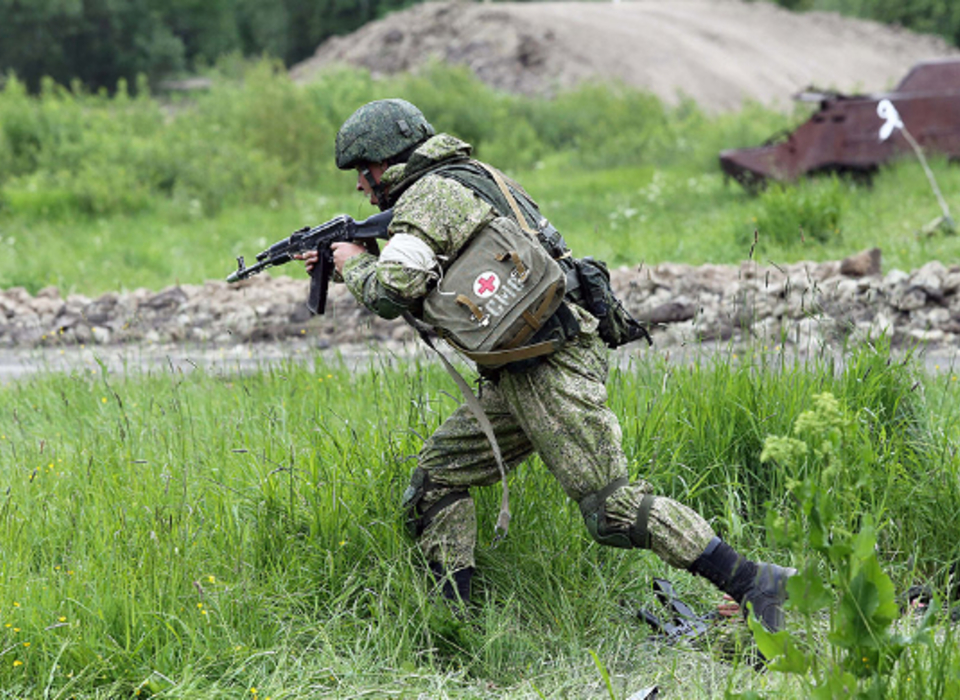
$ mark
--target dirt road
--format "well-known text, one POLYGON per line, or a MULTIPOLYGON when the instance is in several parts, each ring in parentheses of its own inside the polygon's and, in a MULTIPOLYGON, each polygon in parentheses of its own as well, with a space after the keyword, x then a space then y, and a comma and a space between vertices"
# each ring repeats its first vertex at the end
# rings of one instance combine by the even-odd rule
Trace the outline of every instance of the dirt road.
POLYGON ((828 13, 794 14, 769 3, 734 0, 639 0, 632 2, 424 3, 367 25, 351 35, 331 39, 320 46, 314 57, 292 68, 294 79, 305 80, 328 64, 341 62, 366 67, 377 75, 416 69, 432 57, 469 66, 483 80, 502 90, 531 94, 549 94, 559 88, 599 78, 647 89, 673 104, 681 93, 692 98, 710 113, 736 109, 747 99, 789 110, 793 94, 811 85, 845 91, 880 91, 893 86, 916 62, 960 53, 937 38, 828 13))
MULTIPOLYGON (((317 358, 334 366, 342 362, 353 369, 381 368, 389 357, 400 361, 418 358, 428 363, 436 361, 436 357, 420 344, 392 344, 387 355, 369 345, 353 344, 342 347, 320 349, 307 342, 288 341, 215 348, 186 344, 155 346, 125 346, 12 349, 0 349, 0 385, 40 374, 59 373, 97 377, 105 370, 111 375, 134 375, 145 373, 183 375, 198 369, 208 374, 233 376, 279 366, 284 363, 312 365, 317 358)), ((714 359, 723 360, 743 351, 725 343, 706 343, 681 347, 649 348, 641 342, 616 351, 615 357, 625 367, 634 362, 655 362, 662 359, 679 366, 700 362, 707 366, 714 359)), ((919 366, 932 376, 950 376, 960 373, 960 350, 940 347, 914 355, 919 366)), ((788 361, 810 359, 810 354, 791 349, 785 351, 788 361)), ((837 347, 831 351, 837 367, 843 366, 843 354, 837 347)), ((903 358, 904 352, 897 350, 893 356, 903 358)), ((456 356, 447 351, 448 357, 456 362, 456 356)))

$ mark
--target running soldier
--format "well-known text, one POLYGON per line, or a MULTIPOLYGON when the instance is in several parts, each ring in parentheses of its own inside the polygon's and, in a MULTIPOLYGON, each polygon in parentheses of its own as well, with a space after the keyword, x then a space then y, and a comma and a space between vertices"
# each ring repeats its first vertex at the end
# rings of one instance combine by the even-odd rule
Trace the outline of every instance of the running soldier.
MULTIPOLYGON (((587 312, 573 282, 556 311, 521 346, 492 364, 477 363, 482 382, 478 397, 508 471, 536 452, 569 497, 578 503, 588 532, 601 545, 651 550, 669 565, 703 577, 734 599, 746 613, 748 604, 769 630, 782 627, 786 580, 795 570, 747 559, 721 540, 702 516, 676 501, 655 495, 647 482, 629 480, 619 421, 607 405, 608 350, 598 331, 598 319, 587 312), (550 349, 528 357, 522 351, 531 347, 550 349)), ((354 297, 368 309, 387 320, 403 316, 424 319, 424 303, 445 274, 478 234, 506 218, 540 234, 544 246, 552 235, 554 258, 570 257, 562 240, 521 187, 490 167, 471 159, 471 146, 448 134, 437 134, 419 109, 405 100, 389 99, 363 105, 343 124, 336 138, 336 166, 358 172, 357 188, 382 210, 393 209, 389 243, 378 257, 354 243, 334 243, 334 264, 354 297)), ((425 442, 404 498, 409 525, 447 598, 469 600, 478 525, 470 487, 496 484, 502 477, 495 452, 475 413, 465 402, 425 442)), ((316 255, 305 255, 308 271, 316 263, 316 255)))

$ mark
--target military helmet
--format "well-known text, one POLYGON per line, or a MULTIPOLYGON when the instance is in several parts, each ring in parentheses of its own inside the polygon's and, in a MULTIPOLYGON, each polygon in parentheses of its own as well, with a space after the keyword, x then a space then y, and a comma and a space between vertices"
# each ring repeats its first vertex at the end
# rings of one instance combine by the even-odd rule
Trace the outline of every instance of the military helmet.
POLYGON ((336 137, 335 154, 337 167, 344 170, 352 169, 364 163, 377 163, 389 160, 420 144, 429 137, 435 134, 435 130, 416 106, 402 99, 384 99, 371 102, 359 108, 342 125, 336 137))

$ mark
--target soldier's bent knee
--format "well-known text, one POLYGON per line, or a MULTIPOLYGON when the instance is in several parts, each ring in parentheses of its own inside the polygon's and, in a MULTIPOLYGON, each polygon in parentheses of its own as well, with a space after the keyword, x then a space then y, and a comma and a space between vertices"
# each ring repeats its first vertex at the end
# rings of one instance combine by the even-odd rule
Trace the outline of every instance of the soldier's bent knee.
POLYGON ((433 482, 429 476, 429 472, 417 466, 411 476, 410 484, 403 494, 402 506, 406 512, 406 520, 405 524, 408 534, 413 538, 418 538, 428 527, 441 511, 459 501, 469 497, 469 492, 465 489, 458 489, 451 491, 443 496, 433 504, 425 507, 423 502, 428 493, 437 489, 446 488, 433 482))
POLYGON ((613 527, 609 524, 606 514, 606 500, 616 491, 628 485, 630 480, 625 477, 613 481, 602 489, 581 499, 579 503, 586 528, 595 541, 606 546, 628 549, 632 548, 651 549, 651 540, 648 523, 655 497, 649 494, 643 496, 635 519, 626 530, 613 527))

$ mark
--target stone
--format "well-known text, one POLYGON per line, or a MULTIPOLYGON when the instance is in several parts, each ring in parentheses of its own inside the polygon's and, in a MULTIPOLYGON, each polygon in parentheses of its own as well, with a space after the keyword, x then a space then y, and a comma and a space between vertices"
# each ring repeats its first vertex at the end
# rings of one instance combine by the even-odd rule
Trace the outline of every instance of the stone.
MULTIPOLYGON (((809 346, 844 338, 875 338, 882 333, 901 342, 951 343, 960 331, 960 264, 949 267, 933 261, 910 273, 894 269, 882 276, 876 265, 876 251, 868 250, 839 262, 800 262, 782 266, 762 265, 752 261, 737 266, 672 264, 613 270, 610 279, 629 312, 652 325, 659 348, 702 340, 788 339, 809 346)), ((305 306, 310 280, 262 275, 234 286, 217 280, 198 285, 180 284, 156 292, 141 288, 131 292, 105 294, 93 300, 74 293, 63 298, 57 288, 46 288, 33 297, 22 287, 0 291, 0 345, 31 347, 41 344, 200 342, 224 346, 282 339, 303 339, 312 344, 368 343, 383 340, 396 344, 416 337, 403 322, 380 320, 358 305, 342 283, 330 286, 326 315, 311 316, 305 306)))
POLYGON ((649 324, 661 324, 676 323, 689 320, 694 317, 697 307, 693 304, 674 301, 661 304, 639 315, 638 319, 649 324))
POLYGON ((99 345, 106 345, 110 343, 111 339, 111 332, 109 328, 102 326, 92 326, 91 331, 92 337, 95 343, 99 345))
POLYGON ((849 277, 858 277, 875 276, 881 274, 882 254, 880 248, 875 247, 848 257, 841 261, 839 270, 840 274, 849 277))
POLYGON ((943 280, 947 273, 946 267, 937 260, 927 263, 910 275, 910 280, 913 285, 922 286, 928 289, 939 291, 941 290, 943 280))

